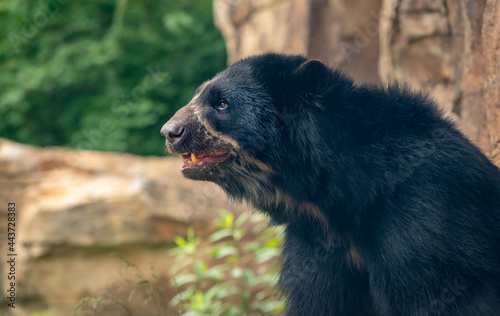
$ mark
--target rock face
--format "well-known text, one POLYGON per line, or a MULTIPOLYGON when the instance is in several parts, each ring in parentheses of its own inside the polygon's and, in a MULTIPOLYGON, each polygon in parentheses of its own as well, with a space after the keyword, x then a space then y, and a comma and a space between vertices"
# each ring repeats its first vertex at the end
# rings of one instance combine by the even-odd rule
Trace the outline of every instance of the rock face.
MULTIPOLYGON (((185 235, 187 226, 193 224, 198 235, 203 235, 212 231, 209 224, 220 209, 241 210, 228 206, 224 193, 213 184, 185 180, 179 170, 181 162, 179 158, 141 157, 123 154, 85 151, 80 152, 56 148, 41 149, 0 139, 0 199, 5 207, 1 207, 2 216, 1 227, 6 227, 7 202, 15 201, 17 210, 16 223, 17 281, 18 300, 31 300, 30 307, 52 305, 51 315, 68 315, 82 297, 97 295, 105 292, 125 301, 137 281, 131 271, 123 272, 123 264, 117 259, 108 255, 112 252, 121 253, 147 275, 150 261, 154 265, 160 278, 169 280, 168 271, 173 259, 166 252, 175 235, 185 235)), ((142 301, 138 303, 138 315, 145 311, 142 301)), ((7 253, 6 242, 2 242, 2 253, 7 253)), ((4 266, 1 277, 6 275, 4 266)))
POLYGON ((220 26, 228 49, 231 53, 228 56, 230 64, 245 56, 267 51, 286 51, 301 54, 308 53, 309 32, 308 28, 303 26, 309 24, 309 15, 303 13, 309 10, 310 0, 293 0, 289 1, 279 0, 223 0, 214 2, 214 14, 216 24, 220 26))
POLYGON ((373 82, 377 82, 378 38, 378 16, 382 0, 359 0, 355 1, 321 0, 214 0, 214 13, 215 21, 224 36, 228 52, 228 63, 231 64, 244 57, 263 52, 282 52, 307 55, 334 64, 355 74, 359 80, 373 82))
POLYGON ((486 75, 482 89, 484 96, 484 104, 486 105, 487 123, 490 139, 490 143, 493 147, 492 156, 494 160, 500 163, 500 18, 500 1, 496 0, 488 0, 484 11, 482 35, 482 50, 484 57, 484 62, 486 70, 486 75))
POLYGON ((392 80, 400 77, 408 79, 417 87, 431 92, 448 114, 455 117, 464 133, 486 152, 490 152, 498 141, 493 135, 498 135, 498 105, 500 101, 498 93, 499 87, 498 74, 495 70, 499 61, 498 30, 500 26, 498 18, 499 1, 489 1, 488 6, 485 0, 440 1, 436 0, 385 0, 383 9, 386 13, 382 15, 380 72, 384 80, 392 80))
POLYGON ((428 91, 442 106, 446 113, 457 121, 462 131, 486 153, 490 153, 496 161, 500 161, 500 21, 500 0, 355 0, 351 1, 343 0, 215 0, 214 7, 216 21, 227 42, 229 64, 248 55, 269 51, 304 54, 325 61, 349 72, 358 80, 371 82, 400 80, 408 82, 416 88, 428 91))

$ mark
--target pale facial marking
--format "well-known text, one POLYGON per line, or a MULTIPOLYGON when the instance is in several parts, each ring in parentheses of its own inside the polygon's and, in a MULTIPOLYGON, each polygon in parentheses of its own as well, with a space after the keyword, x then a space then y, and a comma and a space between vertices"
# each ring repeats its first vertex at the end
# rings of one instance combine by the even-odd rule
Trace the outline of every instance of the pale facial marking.
POLYGON ((195 95, 192 99, 190 103, 198 98, 203 92, 208 85, 209 84, 215 79, 212 79, 204 83, 203 87, 202 88, 199 93, 195 95))
POLYGON ((202 124, 206 131, 207 131, 212 135, 206 135, 213 138, 214 137, 222 140, 232 145, 234 149, 239 149, 239 145, 238 142, 231 137, 227 135, 216 130, 203 116, 199 107, 196 102, 193 102, 201 93, 206 86, 207 85, 205 85, 202 90, 196 97, 191 100, 187 106, 191 106, 195 115, 200 123, 202 124))

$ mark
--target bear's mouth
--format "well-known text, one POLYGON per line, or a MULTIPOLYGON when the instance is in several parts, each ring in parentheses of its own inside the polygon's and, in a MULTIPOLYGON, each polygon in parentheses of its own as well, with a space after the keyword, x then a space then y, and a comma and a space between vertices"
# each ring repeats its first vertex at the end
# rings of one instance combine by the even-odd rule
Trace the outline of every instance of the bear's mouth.
POLYGON ((185 153, 181 154, 181 156, 183 163, 181 170, 194 169, 200 169, 204 168, 224 162, 229 160, 230 156, 229 152, 223 151, 217 151, 219 152, 193 154, 195 153, 185 153))

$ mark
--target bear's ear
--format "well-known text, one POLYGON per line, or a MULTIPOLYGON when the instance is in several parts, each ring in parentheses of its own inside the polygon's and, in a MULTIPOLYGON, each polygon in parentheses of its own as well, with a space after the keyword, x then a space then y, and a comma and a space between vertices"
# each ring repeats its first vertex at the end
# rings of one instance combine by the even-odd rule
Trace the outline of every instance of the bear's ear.
POLYGON ((323 90, 328 83, 328 79, 330 75, 330 71, 327 66, 318 60, 313 59, 305 62, 300 65, 297 69, 294 74, 295 82, 297 82, 298 87, 298 91, 313 93, 323 90))

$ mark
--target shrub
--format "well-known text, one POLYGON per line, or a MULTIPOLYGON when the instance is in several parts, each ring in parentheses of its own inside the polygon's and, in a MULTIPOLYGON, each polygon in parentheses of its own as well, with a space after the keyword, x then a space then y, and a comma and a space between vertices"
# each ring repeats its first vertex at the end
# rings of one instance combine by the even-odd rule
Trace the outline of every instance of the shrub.
POLYGON ((194 230, 190 229, 187 238, 178 237, 174 240, 178 247, 171 252, 177 256, 177 263, 170 272, 175 276, 172 281, 179 293, 171 300, 170 304, 180 310, 182 316, 223 315, 274 315, 283 310, 283 304, 274 289, 277 278, 277 259, 281 242, 281 237, 277 231, 267 227, 262 218, 255 215, 250 216, 245 212, 235 220, 233 213, 223 212, 215 222, 216 230, 206 241, 195 236, 194 230), (249 222, 253 224, 251 231, 247 232, 243 226, 249 222))
MULTIPOLYGON (((73 311, 74 316, 84 306, 93 310, 99 310, 100 304, 113 302, 128 315, 132 315, 128 305, 137 292, 144 291, 145 304, 154 304, 158 315, 165 315, 175 309, 183 316, 279 315, 284 306, 274 287, 277 280, 278 264, 277 258, 282 241, 280 232, 268 227, 262 217, 254 214, 243 213, 236 220, 232 213, 223 211, 213 223, 216 229, 208 238, 202 238, 195 235, 195 230, 189 227, 186 239, 177 235, 174 240, 177 246, 168 252, 176 258, 176 264, 168 271, 174 276, 170 282, 178 290, 167 306, 164 288, 160 286, 154 267, 150 266, 150 276, 141 275, 136 269, 134 274, 137 278, 136 285, 130 293, 126 302, 104 295, 83 298, 73 311)), ((134 264, 119 254, 111 253, 124 263, 126 269, 135 268, 134 264)))
POLYGON ((144 155, 163 155, 164 141, 159 134, 159 129, 177 109, 186 104, 199 84, 225 67, 226 55, 222 37, 213 24, 211 0, 95 0, 81 1, 0 0, 0 123, 0 136, 39 146, 56 145, 82 149, 124 151, 144 155))

